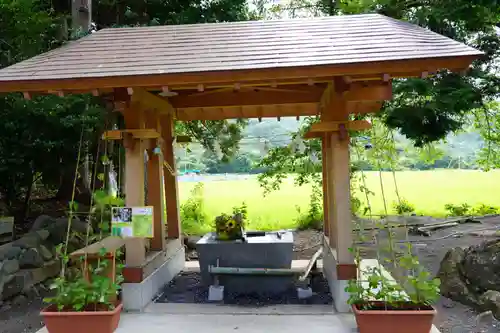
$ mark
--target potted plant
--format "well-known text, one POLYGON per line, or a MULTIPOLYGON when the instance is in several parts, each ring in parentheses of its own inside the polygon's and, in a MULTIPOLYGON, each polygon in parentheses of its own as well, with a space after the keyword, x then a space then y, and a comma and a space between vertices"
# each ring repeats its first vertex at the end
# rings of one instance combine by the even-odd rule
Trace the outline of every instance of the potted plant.
MULTIPOLYGON (((63 272, 54 282, 51 288, 55 291, 55 295, 44 300, 50 305, 41 312, 46 326, 49 333, 87 333, 91 332, 102 333, 111 333, 115 331, 118 325, 122 308, 121 302, 118 298, 120 286, 123 280, 121 273, 122 265, 118 265, 114 262, 120 253, 115 253, 111 257, 106 249, 102 247, 97 260, 91 261, 84 257, 80 258, 81 264, 86 269, 80 269, 63 272)), ((59 246, 58 251, 62 259, 63 268, 69 261, 69 257, 61 252, 59 246)))
POLYGON ((216 235, 218 240, 227 240, 225 241, 233 240, 244 239, 245 224, 247 213, 247 208, 245 202, 239 207, 233 207, 233 215, 229 215, 224 213, 219 216, 215 217, 215 227, 216 235))
POLYGON ((399 333, 403 331, 407 333, 430 333, 436 312, 433 305, 438 299, 440 295, 439 285, 440 281, 431 277, 429 272, 425 271, 420 264, 417 256, 413 254, 411 243, 407 242, 403 243, 403 254, 399 251, 401 243, 394 242, 393 231, 389 225, 377 224, 379 232, 375 235, 375 239, 382 229, 387 228, 385 235, 389 235, 387 240, 386 256, 382 256, 384 248, 380 239, 376 239, 378 266, 365 269, 361 271, 361 261, 360 250, 355 245, 352 249, 358 269, 358 279, 349 281, 346 291, 350 294, 349 301, 353 310, 360 333, 399 333), (382 265, 383 263, 388 266, 388 271, 405 271, 394 280, 382 265), (403 329, 398 323, 404 325, 403 329))

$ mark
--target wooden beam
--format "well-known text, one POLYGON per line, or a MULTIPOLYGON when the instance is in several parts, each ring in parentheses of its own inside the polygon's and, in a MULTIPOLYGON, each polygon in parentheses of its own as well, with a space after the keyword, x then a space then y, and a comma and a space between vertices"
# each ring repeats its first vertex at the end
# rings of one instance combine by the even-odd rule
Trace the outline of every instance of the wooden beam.
POLYGON ((334 132, 339 131, 341 125, 344 125, 347 130, 357 131, 366 130, 371 128, 371 123, 365 120, 357 120, 353 121, 322 121, 311 125, 310 132, 334 132))
POLYGON ((161 134, 155 129, 127 129, 123 130, 110 130, 103 133, 102 138, 104 140, 122 140, 125 136, 130 135, 135 139, 144 139, 142 140, 160 138, 161 134))
MULTIPOLYGON (((297 104, 280 104, 278 109, 274 104, 254 106, 248 106, 244 107, 242 112, 240 107, 234 106, 225 107, 183 108, 177 109, 176 119, 182 121, 205 120, 218 120, 242 118, 246 118, 250 119, 255 118, 300 117, 303 116, 317 116, 318 103, 299 103, 297 104)), ((350 114, 365 114, 379 111, 382 105, 382 102, 348 102, 348 109, 350 114)))
MULTIPOLYGON (((177 177, 173 175, 165 166, 164 171, 164 181, 166 201, 167 223, 167 238, 179 238, 181 234, 179 196, 177 177)), ((174 140, 174 120, 172 114, 164 115, 160 118, 162 130, 162 135, 164 142, 163 153, 165 162, 172 168, 175 173, 176 167, 173 144, 174 140)))
POLYGON ((222 107, 256 105, 279 104, 314 103, 318 102, 322 92, 321 87, 311 86, 303 86, 303 92, 299 93, 292 91, 276 89, 270 90, 260 88, 223 91, 217 93, 203 94, 185 94, 172 97, 170 101, 173 107, 178 108, 211 107, 222 107))
POLYGON ((362 101, 360 102, 349 102, 347 103, 348 113, 351 114, 358 114, 363 115, 361 114, 375 113, 379 111, 381 109, 383 102, 379 101, 374 101, 366 102, 362 101))
POLYGON ((371 82, 357 82, 350 84, 350 89, 344 92, 344 97, 346 101, 381 101, 388 100, 392 99, 392 85, 388 82, 384 82, 380 83, 376 81, 371 82))
POLYGON ((0 92, 7 92, 61 90, 90 90, 99 88, 160 86, 168 84, 172 89, 177 89, 177 86, 194 86, 201 84, 214 86, 220 83, 229 83, 230 87, 236 82, 244 84, 254 81, 266 82, 288 80, 301 81, 306 82, 310 79, 347 75, 352 76, 360 75, 369 76, 378 76, 389 73, 393 78, 402 77, 397 74, 402 74, 406 77, 414 74, 418 77, 423 71, 434 72, 441 69, 447 69, 459 72, 469 67, 472 62, 480 56, 474 55, 472 56, 452 56, 448 57, 386 61, 380 61, 360 63, 291 67, 286 69, 281 67, 257 69, 247 69, 227 71, 198 72, 184 73, 134 75, 107 77, 91 76, 79 78, 36 80, 24 80, 20 81, 10 80, 0 82, 0 92))
MULTIPOLYGON (((320 99, 320 105, 322 109, 326 109, 336 99, 341 99, 350 104, 353 102, 377 102, 392 99, 392 86, 390 82, 378 81, 356 82, 346 83, 344 79, 338 78, 335 83, 333 82, 327 85, 320 99)), ((353 113, 350 106, 349 107, 348 113, 353 113)), ((373 105, 368 104, 371 108, 373 105)), ((367 113, 365 112, 356 112, 359 113, 367 113)))
POLYGON ((161 113, 175 113, 175 110, 167 99, 156 95, 147 91, 147 90, 140 88, 134 88, 131 97, 131 101, 140 104, 142 108, 146 109, 155 110, 161 113))

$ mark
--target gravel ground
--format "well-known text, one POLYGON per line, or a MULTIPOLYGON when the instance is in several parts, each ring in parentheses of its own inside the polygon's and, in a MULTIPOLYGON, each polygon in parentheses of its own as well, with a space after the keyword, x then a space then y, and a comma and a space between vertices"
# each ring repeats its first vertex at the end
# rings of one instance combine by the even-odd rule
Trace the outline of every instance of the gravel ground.
MULTIPOLYGON (((263 306, 283 304, 332 304, 332 300, 327 281, 320 275, 313 278, 312 287, 314 293, 312 297, 306 300, 298 300, 295 288, 291 288, 285 292, 277 295, 253 294, 240 295, 236 294, 226 294, 224 298, 224 304, 228 304, 250 306, 263 306)), ((201 281, 201 277, 199 273, 184 273, 179 275, 168 285, 164 288, 162 296, 156 301, 160 303, 210 303, 208 300, 208 288, 202 285, 201 281)))
POLYGON ((0 333, 30 333, 37 332, 40 328, 44 326, 43 321, 39 314, 41 309, 45 306, 43 303, 43 298, 48 296, 48 292, 43 288, 38 287, 23 297, 17 297, 12 300, 4 302, 0 307, 0 333))

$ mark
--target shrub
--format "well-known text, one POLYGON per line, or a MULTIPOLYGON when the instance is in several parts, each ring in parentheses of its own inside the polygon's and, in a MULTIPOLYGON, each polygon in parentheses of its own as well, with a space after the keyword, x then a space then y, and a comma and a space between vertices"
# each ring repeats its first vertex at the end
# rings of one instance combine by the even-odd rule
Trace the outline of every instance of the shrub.
POLYGON ((450 214, 448 215, 455 216, 465 216, 470 215, 471 206, 466 203, 462 203, 464 204, 457 205, 451 204, 447 204, 446 203, 445 208, 450 214))
POLYGON ((472 215, 477 216, 481 216, 493 214, 497 214, 500 212, 500 208, 492 206, 489 206, 484 204, 480 204, 472 209, 472 215))
POLYGON ((296 221, 298 226, 299 230, 313 229, 318 230, 322 230, 323 226, 323 217, 322 196, 322 192, 318 185, 314 185, 311 192, 309 205, 307 214, 302 214, 298 206, 297 209, 299 216, 296 221))
POLYGON ((239 206, 237 206, 233 207, 233 215, 241 214, 242 218, 242 219, 245 223, 248 217, 248 208, 246 203, 244 202, 239 206))
POLYGON ((406 213, 411 213, 415 211, 415 206, 405 199, 403 198, 401 198, 399 202, 395 202, 393 203, 393 207, 397 214, 402 215, 406 213))
POLYGON ((203 183, 197 183, 191 191, 190 196, 180 207, 180 211, 182 228, 186 233, 191 234, 201 234, 205 232, 206 227, 208 224, 208 218, 205 212, 204 191, 204 187, 203 183))

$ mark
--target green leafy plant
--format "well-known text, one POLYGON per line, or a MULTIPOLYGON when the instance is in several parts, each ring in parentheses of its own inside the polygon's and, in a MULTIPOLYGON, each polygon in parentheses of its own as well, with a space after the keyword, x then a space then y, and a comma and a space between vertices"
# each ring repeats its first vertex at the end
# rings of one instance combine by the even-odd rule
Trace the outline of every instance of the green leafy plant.
POLYGON ((464 204, 457 205, 451 204, 447 204, 446 203, 445 208, 449 213, 449 215, 454 216, 465 216, 470 215, 471 206, 466 203, 462 203, 464 204))
POLYGON ((243 239, 243 234, 248 213, 247 206, 245 202, 243 202, 242 205, 233 207, 233 215, 229 215, 224 213, 220 215, 215 218, 215 229, 218 240, 232 240, 243 239))
POLYGON ((483 216, 493 214, 497 214, 500 212, 500 208, 499 207, 491 206, 484 204, 478 204, 480 205, 474 207, 472 210, 472 215, 477 216, 483 216))
POLYGON ((117 197, 109 194, 104 190, 96 190, 93 194, 93 205, 91 209, 90 219, 92 227, 96 230, 98 230, 105 236, 109 235, 111 228, 111 212, 113 207, 122 207, 126 204, 123 198, 117 197))
POLYGON ((415 210, 415 206, 405 199, 403 198, 400 199, 400 200, 393 203, 393 207, 397 214, 401 215, 409 213, 413 213, 415 210))
POLYGON ((322 195, 322 190, 319 185, 313 183, 312 192, 311 190, 309 205, 307 213, 302 214, 299 207, 296 208, 299 216, 296 221, 299 230, 313 229, 317 230, 321 230, 323 226, 323 218, 322 195))
MULTIPOLYGON (((389 237, 388 242, 384 248, 381 241, 376 242, 379 244, 378 255, 379 266, 367 268, 363 271, 358 272, 361 279, 354 280, 350 280, 345 290, 349 293, 348 303, 353 304, 364 310, 380 309, 381 305, 386 309, 405 309, 409 307, 416 309, 432 305, 440 298, 440 280, 436 278, 432 278, 429 273, 422 267, 417 256, 412 253, 412 248, 411 243, 404 243, 404 252, 401 256, 396 249, 396 243, 393 237, 389 237), (384 273, 385 269, 383 264, 387 265, 394 269, 404 270, 406 274, 401 274, 397 280, 392 279, 384 273), (382 257, 380 253, 387 253, 382 257)), ((350 250, 355 252, 355 261, 358 265, 361 261, 360 251, 355 248, 350 250)), ((390 226, 386 226, 385 233, 389 234, 393 233, 390 226)), ((379 233, 384 224, 378 222, 379 233)))
MULTIPOLYGON (((362 187, 368 207, 366 211, 371 221, 370 233, 366 232, 364 221, 358 221, 355 229, 358 233, 350 250, 353 254, 354 261, 358 268, 357 279, 350 280, 344 290, 349 293, 348 302, 362 310, 416 309, 426 307, 435 303, 440 296, 440 280, 431 278, 419 262, 418 256, 414 254, 412 245, 408 238, 408 229, 404 230, 406 235, 406 240, 401 242, 396 240, 395 226, 385 219, 375 220, 373 217, 369 197, 369 192, 366 187, 366 178, 362 170, 361 172, 362 187), (369 242, 374 245, 378 264, 374 267, 365 268, 361 269, 362 253, 359 245, 369 242), (390 272, 395 275, 395 280, 391 276, 390 272)), ((412 204, 400 197, 394 171, 395 170, 393 158, 396 154, 395 149, 389 149, 383 154, 384 147, 377 147, 369 153, 387 159, 386 163, 392 171, 395 190, 398 200, 394 207, 400 215, 415 210, 412 204)), ((388 216, 383 179, 379 170, 379 177, 380 187, 384 202, 385 216, 388 216)), ((394 137, 389 134, 389 147, 394 144, 394 137)), ((358 159, 362 161, 362 153, 358 146, 357 153, 358 159)))
POLYGON ((241 214, 242 218, 243 223, 244 222, 247 220, 248 216, 248 207, 245 201, 239 206, 237 206, 233 207, 233 215, 241 214))
POLYGON ((201 183, 197 183, 191 191, 190 196, 180 207, 180 213, 181 217, 182 229, 191 234, 201 234, 207 230, 204 230, 204 226, 208 225, 208 218, 205 212, 204 188, 204 184, 200 182, 201 183))
MULTIPOLYGON (((114 309, 115 305, 114 299, 118 295, 123 278, 122 271, 124 267, 122 263, 116 263, 116 272, 114 278, 110 278, 106 273, 113 261, 118 259, 104 259, 107 252, 106 248, 102 248, 99 254, 103 259, 98 260, 96 267, 88 266, 88 275, 84 277, 84 272, 80 270, 67 271, 67 273, 56 278, 50 288, 55 292, 55 296, 45 298, 44 302, 51 304, 56 307, 57 311, 86 311, 109 310, 114 309)), ((57 253, 64 267, 69 263, 69 256, 62 251, 62 246, 58 246, 57 253)), ((78 262, 82 265, 86 257, 81 257, 78 262)), ((118 257, 122 254, 118 251, 114 254, 118 257)))

